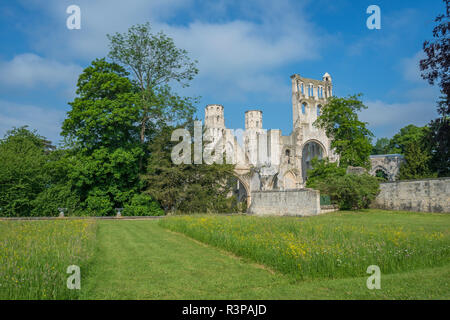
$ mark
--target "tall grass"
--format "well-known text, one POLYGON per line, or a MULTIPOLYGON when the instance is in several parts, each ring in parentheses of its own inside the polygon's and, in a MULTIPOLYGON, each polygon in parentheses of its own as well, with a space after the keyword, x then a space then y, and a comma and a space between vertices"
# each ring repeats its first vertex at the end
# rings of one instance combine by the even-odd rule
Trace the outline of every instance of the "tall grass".
POLYGON ((69 276, 66 272, 68 265, 78 265, 81 269, 81 283, 83 287, 83 275, 94 251, 96 232, 96 222, 92 220, 53 220, 49 221, 0 221, 0 299, 77 299, 80 290, 69 290, 66 284, 69 276))
POLYGON ((364 276, 369 265, 378 265, 383 273, 390 273, 440 265, 450 262, 450 238, 449 234, 450 215, 435 215, 428 218, 422 216, 391 213, 358 213, 338 213, 323 216, 304 218, 282 217, 220 216, 194 216, 172 217, 159 221, 160 225, 173 231, 180 232, 198 240, 230 251, 235 254, 266 265, 282 272, 301 279, 314 278, 334 278, 364 276), (418 224, 417 219, 424 222, 418 224))

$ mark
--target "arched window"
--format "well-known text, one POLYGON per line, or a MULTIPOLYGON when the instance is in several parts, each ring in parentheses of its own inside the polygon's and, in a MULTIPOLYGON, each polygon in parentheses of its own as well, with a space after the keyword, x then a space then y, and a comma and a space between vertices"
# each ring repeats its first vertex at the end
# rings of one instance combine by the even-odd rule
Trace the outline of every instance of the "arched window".
POLYGON ((302 82, 301 85, 301 93, 304 94, 304 86, 302 82))
POLYGON ((321 112, 321 105, 317 105, 317 116, 320 116, 321 112))
POLYGON ((286 161, 289 165, 290 163, 290 150, 288 149, 286 149, 285 153, 286 159, 286 161))
POLYGON ((302 114, 305 114, 306 112, 306 103, 303 103, 302 106, 302 114))

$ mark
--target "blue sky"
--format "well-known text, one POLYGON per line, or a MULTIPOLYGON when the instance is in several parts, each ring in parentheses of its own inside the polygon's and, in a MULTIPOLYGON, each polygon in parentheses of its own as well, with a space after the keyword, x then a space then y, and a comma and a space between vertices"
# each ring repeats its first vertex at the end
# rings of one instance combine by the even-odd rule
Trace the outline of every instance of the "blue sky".
POLYGON ((431 39, 435 16, 444 11, 444 4, 441 0, 426 1, 304 0, 247 1, 143 0, 116 1, 112 0, 18 0, 0 2, 0 137, 14 126, 28 125, 56 143, 60 138, 60 127, 75 95, 75 86, 78 75, 93 59, 106 56, 108 51, 107 34, 126 31, 132 24, 150 22, 154 32, 162 30, 174 39, 177 46, 187 50, 191 57, 198 60, 200 72, 190 87, 179 91, 184 95, 202 96, 198 109, 198 117, 203 118, 205 104, 222 104, 225 108, 226 125, 230 128, 242 128, 244 124, 244 111, 257 108, 263 110, 263 127, 281 129, 284 135, 290 134, 292 127, 292 115, 290 75, 297 73, 304 77, 320 79, 326 71, 332 76, 335 95, 342 96, 362 92, 364 102, 369 108, 361 113, 361 117, 377 137, 390 137, 407 124, 424 125, 437 116, 435 103, 440 91, 420 78, 418 62, 422 56, 423 40, 431 39), (66 25, 66 7, 76 3, 81 9, 81 30, 67 30, 66 25), (370 30, 366 27, 367 7, 376 3, 381 9, 381 30, 370 30))

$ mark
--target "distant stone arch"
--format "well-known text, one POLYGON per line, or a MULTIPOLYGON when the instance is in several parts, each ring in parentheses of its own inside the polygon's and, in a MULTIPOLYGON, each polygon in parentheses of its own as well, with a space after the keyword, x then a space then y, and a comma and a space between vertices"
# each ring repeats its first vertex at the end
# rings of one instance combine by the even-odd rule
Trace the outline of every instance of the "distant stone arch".
POLYGON ((375 176, 380 169, 387 177, 387 181, 395 181, 398 174, 401 166, 405 161, 404 156, 400 154, 389 154, 385 155, 370 155, 371 167, 370 174, 375 176))
POLYGON ((382 166, 377 166, 371 170, 371 172, 374 176, 381 177, 385 180, 388 181, 389 179, 389 171, 385 168, 382 166))
POLYGON ((236 196, 238 202, 246 201, 247 205, 247 209, 250 205, 251 201, 251 196, 249 184, 246 180, 245 176, 242 176, 236 173, 234 173, 234 177, 236 178, 236 183, 235 187, 233 191, 235 196, 236 196))

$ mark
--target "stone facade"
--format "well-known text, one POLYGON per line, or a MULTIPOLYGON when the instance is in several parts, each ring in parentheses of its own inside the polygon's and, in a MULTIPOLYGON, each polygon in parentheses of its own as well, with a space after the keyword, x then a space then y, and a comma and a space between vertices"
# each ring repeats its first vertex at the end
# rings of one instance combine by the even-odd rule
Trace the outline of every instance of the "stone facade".
POLYGON ((278 191, 258 191, 252 192, 252 203, 248 211, 251 214, 255 214, 263 216, 266 215, 280 215, 303 216, 316 215, 321 213, 320 200, 320 192, 316 190, 304 188, 305 189, 278 191))
POLYGON ((326 135, 324 130, 319 129, 313 125, 319 114, 321 109, 332 95, 332 80, 329 74, 325 73, 321 80, 303 78, 297 74, 291 75, 292 94, 293 130, 289 136, 282 135, 281 130, 275 129, 269 130, 263 129, 263 115, 261 110, 250 110, 245 112, 245 130, 233 130, 225 127, 224 110, 222 105, 208 105, 205 109, 205 134, 210 142, 214 142, 218 151, 224 150, 226 162, 236 164, 235 174, 238 179, 236 192, 241 199, 245 193, 247 199, 247 203, 250 204, 253 192, 271 190, 290 190, 304 188, 307 175, 307 170, 311 168, 311 161, 314 157, 323 158, 327 157, 332 161, 338 161, 338 157, 331 148, 331 141, 326 135))
POLYGON ((438 178, 434 179, 429 179, 391 182, 381 183, 380 186, 381 191, 372 205, 373 208, 392 210, 419 211, 420 212, 443 212, 450 213, 450 178, 438 178))

